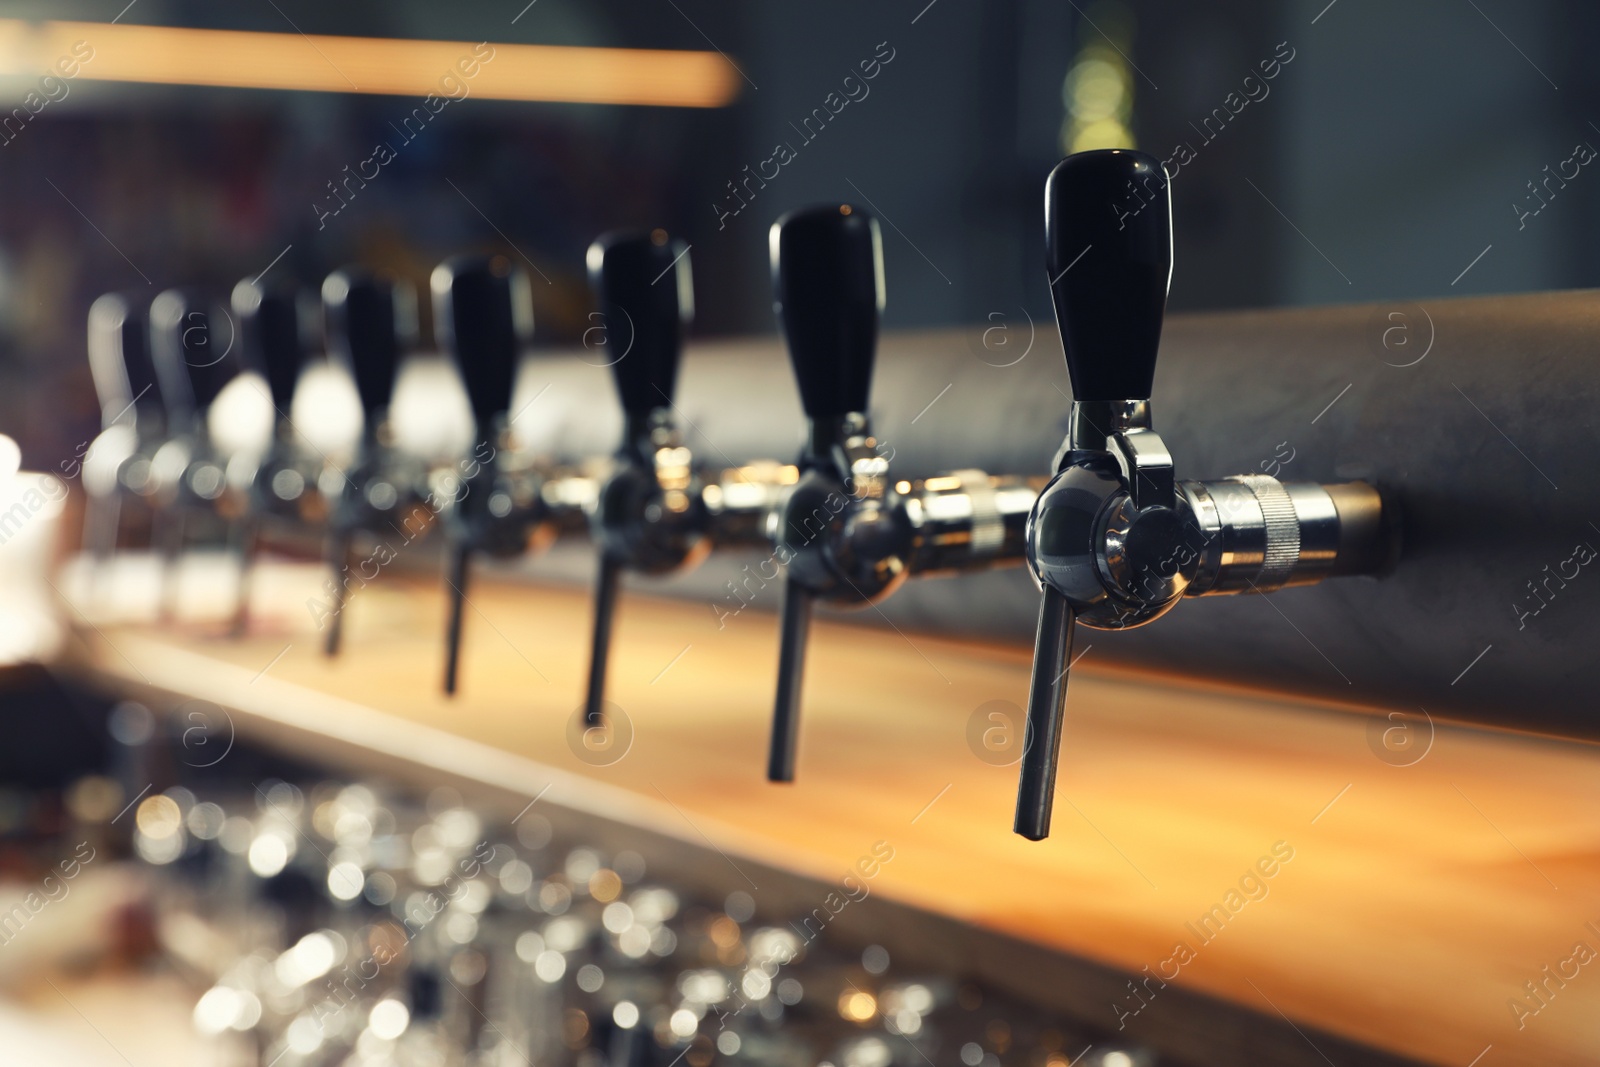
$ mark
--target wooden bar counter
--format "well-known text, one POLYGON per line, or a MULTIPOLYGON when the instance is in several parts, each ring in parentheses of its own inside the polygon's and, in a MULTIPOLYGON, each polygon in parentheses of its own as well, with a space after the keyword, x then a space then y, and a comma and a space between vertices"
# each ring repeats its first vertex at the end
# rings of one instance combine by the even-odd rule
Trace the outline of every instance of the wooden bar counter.
POLYGON ((893 844, 873 893, 1140 977, 1137 990, 1080 1009, 1138 1040, 1159 1032, 1188 990, 1291 1021, 1323 1059, 1318 1031, 1437 1065, 1588 1064, 1600 1058, 1600 751, 1590 746, 1414 719, 1393 724, 1345 709, 1098 668, 1094 645, 1117 635, 1081 636, 1051 838, 1032 844, 1010 832, 1017 769, 980 760, 971 742, 974 713, 989 701, 1026 701, 1029 650, 968 645, 885 629, 821 622, 812 638, 797 782, 782 787, 763 780, 776 648, 774 617, 751 609, 720 621, 705 605, 627 596, 613 647, 610 696, 633 725, 631 748, 608 767, 577 758, 568 725, 581 704, 589 607, 583 592, 485 580, 470 593, 461 695, 440 695, 442 602, 432 581, 385 576, 352 599, 342 658, 326 660, 299 594, 281 593, 283 611, 261 613, 248 639, 130 627, 84 628, 96 669, 127 681, 209 699, 264 721, 453 762, 559 803, 606 810, 725 855, 729 884, 739 884, 745 860, 835 880, 877 841, 893 844), (1401 757, 1381 742, 1387 728, 1413 731, 1401 757))

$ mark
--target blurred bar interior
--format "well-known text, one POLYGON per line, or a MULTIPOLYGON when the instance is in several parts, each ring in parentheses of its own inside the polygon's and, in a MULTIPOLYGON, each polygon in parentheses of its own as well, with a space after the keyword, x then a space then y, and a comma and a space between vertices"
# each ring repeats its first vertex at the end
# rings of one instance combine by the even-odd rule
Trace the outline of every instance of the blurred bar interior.
POLYGON ((1600 8, 1585 3, 1127 0, 758 4, 705 0, 14 1, 0 12, 0 953, 0 1062, 82 1064, 907 1067, 1129 1067, 1159 1064, 1584 1064, 1600 1055, 1600 825, 1594 559, 1600 194, 1581 171, 1596 154, 1600 8), (1092 489, 1095 554, 1086 565, 1060 537, 1092 489))

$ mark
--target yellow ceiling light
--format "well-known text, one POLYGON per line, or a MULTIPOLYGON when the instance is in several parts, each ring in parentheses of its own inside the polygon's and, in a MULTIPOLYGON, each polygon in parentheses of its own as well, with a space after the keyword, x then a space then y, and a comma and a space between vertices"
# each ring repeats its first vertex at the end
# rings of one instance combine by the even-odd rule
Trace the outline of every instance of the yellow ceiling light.
POLYGON ((1133 134, 1124 123, 1114 118, 1105 118, 1089 122, 1074 122, 1071 128, 1069 149, 1071 153, 1110 148, 1134 148, 1133 134))
POLYGON ((504 100, 712 108, 726 106, 739 94, 739 77, 731 62, 717 52, 509 44, 493 44, 494 55, 468 80, 455 71, 459 61, 474 58, 475 42, 330 36, 82 22, 0 19, 0 77, 35 78, 48 72, 81 41, 93 48, 93 59, 79 65, 79 79, 158 84, 421 96, 440 91, 440 78, 447 73, 466 83, 472 97, 504 100))
POLYGON ((1132 48, 1134 20, 1126 5, 1115 0, 1105 0, 1094 4, 1082 19, 1095 30, 1078 50, 1062 86, 1065 115, 1060 136, 1060 149, 1069 154, 1088 150, 1136 147, 1131 127, 1134 99, 1132 64, 1125 53, 1132 48))

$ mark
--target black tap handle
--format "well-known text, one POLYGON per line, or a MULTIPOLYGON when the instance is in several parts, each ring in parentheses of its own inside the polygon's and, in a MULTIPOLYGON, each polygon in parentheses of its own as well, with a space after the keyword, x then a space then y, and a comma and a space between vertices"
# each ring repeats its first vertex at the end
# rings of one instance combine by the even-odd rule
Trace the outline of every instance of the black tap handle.
POLYGON ((532 296, 527 274, 503 255, 455 257, 434 269, 430 281, 433 299, 436 343, 451 352, 471 404, 480 440, 492 434, 495 420, 509 410, 521 349, 530 341, 533 329, 532 296))
POLYGON ((1077 153, 1061 161, 1050 174, 1045 189, 1046 265, 1075 401, 1149 400, 1172 267, 1170 184, 1158 160, 1133 150, 1113 149, 1077 153))
POLYGON ((330 356, 350 372, 369 423, 381 417, 391 403, 400 360, 416 341, 417 323, 415 294, 410 286, 371 274, 361 268, 351 267, 335 271, 324 280, 322 295, 330 356))
MULTIPOLYGON (((533 323, 531 291, 526 273, 504 256, 459 256, 437 266, 431 276, 436 342, 451 352, 473 412, 479 441, 486 441, 497 432, 497 423, 509 409, 522 348, 531 338, 533 323)), ((461 528, 454 537, 449 552, 450 611, 446 637, 445 692, 453 695, 457 687, 466 592, 474 548, 471 533, 461 528)), ((483 508, 488 486, 476 486, 467 497, 467 509, 483 508)), ((493 471, 484 467, 477 478, 492 481, 493 471)))
POLYGON ((1067 687, 1073 648, 1074 611, 1066 598, 1051 586, 1045 586, 1037 630, 1014 829, 1020 836, 1037 841, 1048 837, 1067 687))
POLYGON ((859 207, 838 204, 800 209, 786 214, 772 224, 769 239, 776 311, 780 317, 806 416, 814 421, 866 410, 870 392, 879 319, 886 300, 880 234, 876 219, 859 207))
MULTIPOLYGON (((653 411, 672 406, 685 328, 694 314, 688 246, 660 229, 651 231, 618 231, 603 235, 590 246, 587 255, 588 274, 606 336, 607 354, 626 419, 622 455, 637 458, 636 444, 653 411)), ((602 549, 598 567, 585 714, 588 727, 603 726, 606 672, 623 560, 602 549)))
POLYGON ((266 379, 271 399, 280 419, 288 419, 295 390, 305 363, 308 349, 305 311, 298 286, 264 286, 256 281, 242 280, 234 287, 231 297, 232 311, 239 334, 239 349, 242 362, 266 379))
MULTIPOLYGON (((771 226, 769 241, 775 303, 811 432, 803 465, 838 445, 839 420, 848 414, 866 411, 870 393, 879 320, 886 298, 878 222, 868 213, 847 203, 801 209, 782 216, 771 226)), ((777 782, 793 781, 805 653, 815 594, 791 571, 785 581, 781 611, 779 673, 769 754, 768 779, 777 782)))
POLYGON ((229 333, 218 336, 205 302, 193 293, 176 289, 159 293, 150 306, 151 353, 162 393, 170 415, 176 411, 184 418, 201 417, 237 371, 236 337, 229 333))
POLYGON ((589 280, 595 295, 607 340, 607 353, 623 408, 630 419, 644 419, 654 410, 672 404, 681 356, 684 329, 693 319, 692 282, 687 244, 658 229, 648 232, 622 231, 605 234, 590 246, 587 256, 589 280))
POLYGON ((88 352, 92 375, 107 425, 131 409, 137 420, 149 418, 158 421, 163 413, 163 400, 150 350, 148 319, 144 310, 120 294, 110 293, 100 297, 91 306, 88 317, 88 352))

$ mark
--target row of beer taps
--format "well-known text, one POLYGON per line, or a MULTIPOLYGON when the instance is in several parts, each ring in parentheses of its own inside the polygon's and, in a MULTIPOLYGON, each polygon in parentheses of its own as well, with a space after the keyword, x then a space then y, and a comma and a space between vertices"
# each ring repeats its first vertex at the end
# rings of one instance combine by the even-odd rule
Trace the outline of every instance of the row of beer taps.
POLYGON ((1047 269, 1074 393, 1067 437, 1053 464, 1026 475, 963 470, 919 481, 897 480, 868 416, 877 336, 886 293, 878 220, 854 204, 829 204, 786 213, 769 231, 775 305, 807 420, 798 457, 724 468, 698 462, 680 429, 674 391, 693 302, 689 248, 662 230, 608 233, 588 248, 587 269, 624 418, 622 437, 604 475, 541 461, 512 445, 510 409, 518 366, 533 333, 533 302, 526 272, 502 255, 448 259, 430 277, 435 339, 458 371, 476 426, 469 454, 450 471, 432 470, 393 442, 388 415, 402 359, 417 345, 417 301, 404 285, 355 267, 333 272, 322 285, 321 309, 328 356, 350 374, 364 414, 355 458, 339 470, 301 442, 289 413, 308 357, 315 309, 295 288, 243 281, 231 292, 240 361, 264 378, 276 415, 271 445, 250 470, 220 452, 208 432, 207 411, 240 366, 212 340, 206 303, 188 291, 165 291, 144 310, 122 296, 103 296, 89 312, 89 353, 109 423, 95 447, 112 456, 116 482, 92 500, 85 534, 92 556, 114 549, 122 500, 150 504, 169 562, 184 548, 191 526, 220 523, 243 563, 236 629, 244 630, 256 545, 286 525, 321 524, 336 602, 327 620, 326 653, 338 653, 349 563, 361 538, 443 527, 449 607, 444 689, 458 688, 464 601, 475 556, 515 557, 585 528, 599 552, 585 713, 589 725, 603 725, 608 654, 622 574, 662 575, 693 567, 714 550, 763 548, 785 569, 768 779, 794 779, 807 636, 814 604, 861 607, 887 598, 908 578, 1026 563, 1043 592, 1015 830, 1034 841, 1047 836, 1075 622, 1114 630, 1150 622, 1186 595, 1268 591, 1341 574, 1379 573, 1393 559, 1393 531, 1377 491, 1367 484, 1282 483, 1261 473, 1208 482, 1176 481, 1171 456, 1151 426, 1150 397, 1171 266, 1171 199, 1159 162, 1132 150, 1074 154, 1057 165, 1046 185, 1047 269), (1130 187, 1160 192, 1139 214, 1119 210, 1130 187))

